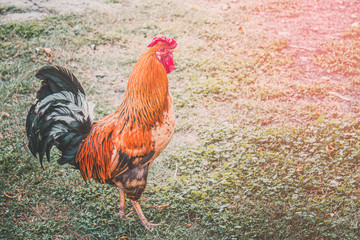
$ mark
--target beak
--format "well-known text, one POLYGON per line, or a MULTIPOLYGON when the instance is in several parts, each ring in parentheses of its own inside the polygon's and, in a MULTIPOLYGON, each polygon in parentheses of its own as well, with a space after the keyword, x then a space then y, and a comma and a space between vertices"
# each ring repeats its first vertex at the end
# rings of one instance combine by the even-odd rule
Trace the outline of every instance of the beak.
POLYGON ((173 52, 179 52, 181 51, 177 48, 176 48, 171 51, 173 52))

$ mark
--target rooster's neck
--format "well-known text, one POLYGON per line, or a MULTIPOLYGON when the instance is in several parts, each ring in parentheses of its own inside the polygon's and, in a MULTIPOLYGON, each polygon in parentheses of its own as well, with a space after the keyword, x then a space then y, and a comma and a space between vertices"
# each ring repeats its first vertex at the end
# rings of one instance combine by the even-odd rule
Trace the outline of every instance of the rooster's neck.
POLYGON ((169 95, 168 86, 167 74, 165 69, 161 62, 156 58, 156 51, 159 46, 154 46, 143 53, 133 68, 130 75, 124 99, 119 109, 119 113, 123 112, 126 115, 131 118, 137 118, 140 123, 145 123, 149 126, 151 126, 162 120, 163 113, 168 110, 168 99, 169 95))

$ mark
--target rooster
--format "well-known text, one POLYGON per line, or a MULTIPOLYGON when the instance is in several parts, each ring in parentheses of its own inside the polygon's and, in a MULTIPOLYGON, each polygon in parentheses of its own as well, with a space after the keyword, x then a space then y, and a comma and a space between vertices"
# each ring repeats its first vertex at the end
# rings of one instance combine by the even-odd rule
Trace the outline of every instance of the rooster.
POLYGON ((91 178, 98 182, 110 184, 116 186, 119 192, 120 209, 117 216, 125 219, 125 194, 130 200, 143 226, 148 229, 156 225, 147 221, 138 202, 146 186, 149 167, 167 145, 173 135, 175 119, 172 100, 168 86, 167 74, 175 69, 172 51, 176 50, 177 43, 174 39, 163 36, 158 36, 148 45, 149 49, 142 54, 132 70, 128 82, 124 98, 119 108, 113 113, 96 122, 92 121, 85 95, 84 89, 73 73, 63 67, 55 66, 45 66, 38 71, 35 76, 42 81, 40 89, 37 93, 36 100, 29 110, 26 121, 26 130, 29 141, 29 149, 34 156, 38 158, 43 168, 44 154, 50 163, 50 150, 54 145, 62 152, 58 160, 59 164, 69 164, 80 170, 83 180, 89 182, 91 178))

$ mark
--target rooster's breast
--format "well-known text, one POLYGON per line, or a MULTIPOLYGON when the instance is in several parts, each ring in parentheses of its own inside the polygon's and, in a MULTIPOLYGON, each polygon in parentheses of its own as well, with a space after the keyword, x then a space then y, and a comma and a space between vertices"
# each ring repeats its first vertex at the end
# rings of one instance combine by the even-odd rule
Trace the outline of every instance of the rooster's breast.
POLYGON ((169 108, 167 112, 164 112, 163 119, 163 121, 156 124, 151 131, 152 138, 154 142, 155 153, 153 157, 151 162, 161 153, 168 144, 170 141, 174 133, 175 123, 175 117, 173 105, 171 97, 169 97, 169 108))

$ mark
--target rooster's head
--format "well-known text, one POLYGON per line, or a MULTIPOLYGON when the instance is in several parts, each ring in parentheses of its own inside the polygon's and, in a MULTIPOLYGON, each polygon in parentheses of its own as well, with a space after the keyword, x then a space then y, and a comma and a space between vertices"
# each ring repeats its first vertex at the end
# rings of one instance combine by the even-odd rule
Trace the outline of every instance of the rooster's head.
POLYGON ((158 45, 159 47, 157 51, 156 50, 156 55, 158 59, 163 65, 164 66, 167 73, 169 73, 175 69, 175 67, 173 57, 173 53, 172 53, 175 49, 177 45, 176 41, 172 38, 160 35, 161 36, 154 37, 152 41, 148 46, 148 47, 152 47, 158 45))

